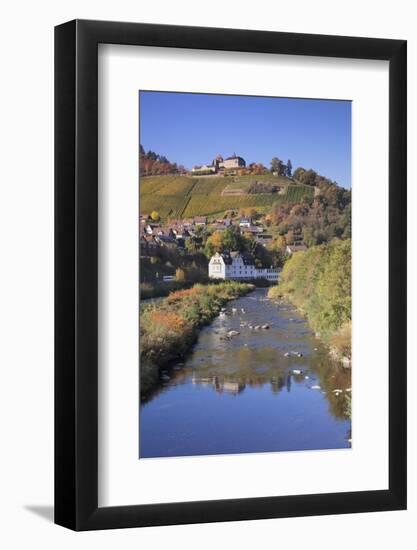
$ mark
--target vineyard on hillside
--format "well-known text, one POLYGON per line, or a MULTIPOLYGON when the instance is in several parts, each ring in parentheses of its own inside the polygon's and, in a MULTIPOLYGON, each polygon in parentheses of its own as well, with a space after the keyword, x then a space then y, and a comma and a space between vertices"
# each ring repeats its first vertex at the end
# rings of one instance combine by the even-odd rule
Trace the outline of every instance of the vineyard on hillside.
POLYGON ((267 195, 243 195, 230 197, 216 196, 193 195, 188 203, 184 213, 185 218, 192 217, 199 215, 205 215, 218 214, 227 210, 251 207, 268 207, 277 202, 283 203, 286 197, 273 194, 267 195))
MULTIPOLYGON (((284 177, 286 187, 285 193, 244 194, 236 196, 222 196, 223 189, 231 185, 246 187, 248 182, 243 178, 238 178, 234 181, 228 178, 221 177, 215 178, 192 178, 184 176, 153 176, 140 178, 140 212, 148 214, 153 211, 157 211, 162 218, 187 218, 202 215, 208 215, 221 214, 227 210, 251 207, 264 211, 274 204, 278 203, 299 202, 304 195, 313 195, 313 188, 305 185, 295 184, 290 180, 284 177)), ((280 181, 281 186, 284 181, 280 181)))

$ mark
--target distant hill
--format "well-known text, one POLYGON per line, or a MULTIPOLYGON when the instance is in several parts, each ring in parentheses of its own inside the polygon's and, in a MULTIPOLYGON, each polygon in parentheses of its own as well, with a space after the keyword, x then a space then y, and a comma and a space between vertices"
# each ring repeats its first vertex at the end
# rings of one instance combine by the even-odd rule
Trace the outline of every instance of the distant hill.
POLYGON ((175 175, 140 177, 140 212, 148 214, 156 210, 162 218, 189 218, 200 215, 214 216, 223 214, 226 210, 252 207, 261 212, 268 210, 272 205, 297 203, 305 196, 313 197, 314 191, 313 186, 296 183, 293 179, 282 176, 278 177, 268 174, 264 175, 227 177, 195 177, 175 175), (277 188, 274 192, 262 192, 272 187, 277 188), (260 192, 257 191, 255 182, 259 183, 260 192))

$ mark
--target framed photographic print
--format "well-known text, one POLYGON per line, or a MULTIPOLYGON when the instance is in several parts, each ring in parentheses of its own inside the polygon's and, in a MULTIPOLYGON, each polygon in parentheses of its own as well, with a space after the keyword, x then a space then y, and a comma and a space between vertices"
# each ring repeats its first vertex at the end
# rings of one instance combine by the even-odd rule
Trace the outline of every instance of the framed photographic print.
POLYGON ((55 365, 55 522, 68 528, 82 530, 393 510, 406 508, 406 41, 77 20, 55 27, 56 356, 55 365))

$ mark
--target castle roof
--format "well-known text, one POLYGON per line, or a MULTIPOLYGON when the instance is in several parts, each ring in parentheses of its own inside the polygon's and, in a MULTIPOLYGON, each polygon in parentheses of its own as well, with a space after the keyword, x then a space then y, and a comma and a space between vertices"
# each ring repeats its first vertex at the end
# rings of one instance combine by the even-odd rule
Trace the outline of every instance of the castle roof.
POLYGON ((226 158, 225 160, 231 160, 236 159, 244 161, 244 159, 242 157, 238 156, 234 153, 232 156, 226 158))

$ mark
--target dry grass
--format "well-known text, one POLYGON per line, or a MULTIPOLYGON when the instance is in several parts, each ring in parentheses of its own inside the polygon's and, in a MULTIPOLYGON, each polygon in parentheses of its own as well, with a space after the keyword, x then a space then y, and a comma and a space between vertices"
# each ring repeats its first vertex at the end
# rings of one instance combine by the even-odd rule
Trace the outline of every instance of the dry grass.
POLYGON ((337 353, 341 356, 351 359, 351 320, 343 324, 329 339, 329 344, 331 348, 335 349, 337 353))

